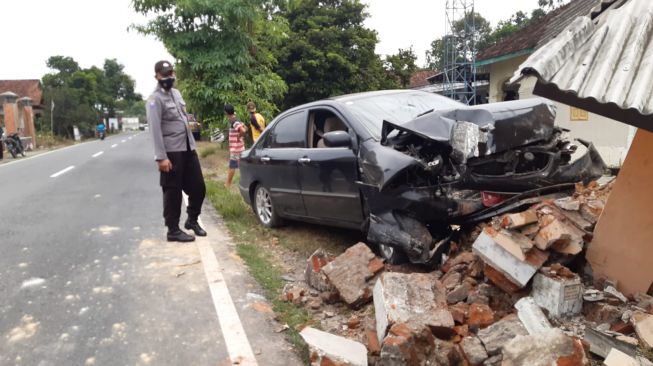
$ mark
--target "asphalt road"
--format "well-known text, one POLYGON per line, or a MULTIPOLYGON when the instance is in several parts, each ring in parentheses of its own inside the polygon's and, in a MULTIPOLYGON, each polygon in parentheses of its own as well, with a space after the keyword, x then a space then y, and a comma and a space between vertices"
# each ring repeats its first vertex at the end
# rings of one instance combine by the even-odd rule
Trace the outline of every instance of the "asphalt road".
POLYGON ((239 351, 246 350, 257 356, 242 364, 291 365, 299 363, 280 335, 273 331, 275 324, 259 289, 233 254, 232 245, 217 217, 208 208, 202 217, 210 237, 191 244, 167 243, 161 215, 162 200, 149 135, 142 133, 119 135, 0 165, 0 365, 227 365, 240 361, 239 351), (246 333, 234 347, 236 336, 221 332, 242 325, 246 333), (214 254, 220 263, 209 260, 214 254), (230 306, 238 311, 229 312, 230 306))

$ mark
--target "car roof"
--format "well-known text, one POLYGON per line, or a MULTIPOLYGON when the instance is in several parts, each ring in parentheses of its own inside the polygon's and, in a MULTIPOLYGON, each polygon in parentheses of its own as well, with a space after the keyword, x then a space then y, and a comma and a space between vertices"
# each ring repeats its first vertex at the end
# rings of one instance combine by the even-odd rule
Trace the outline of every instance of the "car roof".
POLYGON ((403 89, 392 89, 390 90, 384 90, 364 92, 348 94, 329 98, 328 99, 340 102, 344 102, 351 101, 358 99, 362 99, 370 97, 386 95, 408 94, 413 93, 427 93, 419 90, 403 89))

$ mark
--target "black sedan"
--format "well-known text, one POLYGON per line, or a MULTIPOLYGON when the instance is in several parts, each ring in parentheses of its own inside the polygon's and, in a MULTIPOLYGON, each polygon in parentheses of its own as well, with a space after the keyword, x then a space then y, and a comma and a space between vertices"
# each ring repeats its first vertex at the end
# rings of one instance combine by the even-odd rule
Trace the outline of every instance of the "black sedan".
POLYGON ((250 204, 262 225, 272 227, 280 225, 284 219, 303 221, 362 230, 370 242, 377 243, 388 261, 397 262, 407 259, 414 263, 437 264, 451 236, 451 224, 464 225, 521 207, 532 197, 568 189, 575 182, 592 180, 600 176, 605 167, 599 155, 590 142, 569 140, 564 131, 554 126, 555 106, 542 98, 469 107, 439 95, 412 90, 391 90, 347 95, 306 104, 284 112, 275 118, 255 144, 241 155, 240 191, 245 201, 250 204))

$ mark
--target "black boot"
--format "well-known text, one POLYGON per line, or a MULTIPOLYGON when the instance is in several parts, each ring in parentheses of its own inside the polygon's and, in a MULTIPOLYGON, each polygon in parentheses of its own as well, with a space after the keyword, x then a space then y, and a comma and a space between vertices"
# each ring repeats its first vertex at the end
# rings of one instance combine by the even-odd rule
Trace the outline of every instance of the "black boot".
POLYGON ((194 236, 188 234, 176 227, 177 228, 169 228, 167 235, 167 241, 172 242, 170 241, 185 242, 191 242, 195 240, 194 236))
POLYGON ((197 219, 194 220, 190 218, 188 218, 185 223, 184 225, 185 229, 191 230, 198 236, 207 236, 207 232, 201 227, 197 221, 197 219))

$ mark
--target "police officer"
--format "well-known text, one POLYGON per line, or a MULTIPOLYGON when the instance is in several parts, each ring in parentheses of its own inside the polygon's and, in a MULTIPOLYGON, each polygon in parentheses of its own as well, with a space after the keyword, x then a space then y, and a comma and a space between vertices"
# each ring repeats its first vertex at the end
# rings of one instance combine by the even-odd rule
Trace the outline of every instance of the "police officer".
POLYGON ((156 88, 148 99, 146 109, 148 123, 153 138, 155 157, 160 173, 160 182, 163 192, 163 216, 168 229, 167 236, 168 241, 190 242, 195 240, 194 236, 188 234, 179 228, 182 200, 182 191, 189 196, 187 211, 188 217, 184 226, 187 230, 191 230, 198 236, 208 235, 199 225, 198 220, 205 195, 205 184, 196 151, 195 141, 189 129, 185 108, 185 103, 179 91, 173 87, 175 80, 175 74, 172 64, 167 61, 160 61, 155 64, 155 77, 158 83, 156 88))

